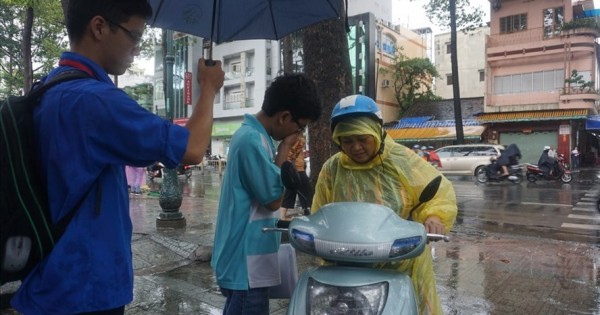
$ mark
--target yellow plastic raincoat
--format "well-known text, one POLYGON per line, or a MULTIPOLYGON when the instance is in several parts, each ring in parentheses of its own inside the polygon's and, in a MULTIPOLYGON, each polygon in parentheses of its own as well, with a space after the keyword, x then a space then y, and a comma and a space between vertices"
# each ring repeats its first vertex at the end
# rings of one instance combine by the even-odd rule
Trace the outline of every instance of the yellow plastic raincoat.
MULTIPOLYGON (((381 154, 365 164, 357 164, 341 151, 326 161, 319 175, 311 208, 314 213, 324 205, 332 202, 351 201, 361 201, 382 204, 393 209, 403 218, 408 218, 410 210, 418 203, 420 193, 431 180, 440 174, 435 168, 408 148, 394 142, 386 136, 381 154)), ((420 314, 443 314, 437 294, 432 264, 431 249, 428 245, 420 256, 397 263, 380 264, 381 268, 398 270, 406 273, 411 277, 417 297, 420 314)), ((422 223, 430 216, 434 215, 439 217, 446 228, 446 233, 452 228, 457 214, 456 197, 451 183, 444 177, 434 198, 415 209, 412 219, 422 223)), ((333 141, 339 145, 339 137, 366 134, 374 136, 379 147, 382 136, 381 125, 368 117, 354 117, 341 121, 336 125, 333 135, 333 141)))

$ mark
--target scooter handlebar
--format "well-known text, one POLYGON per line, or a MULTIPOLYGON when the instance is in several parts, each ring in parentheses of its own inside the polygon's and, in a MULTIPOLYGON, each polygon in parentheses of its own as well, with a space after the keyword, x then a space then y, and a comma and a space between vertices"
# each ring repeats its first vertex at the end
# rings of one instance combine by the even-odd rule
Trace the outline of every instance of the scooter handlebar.
POLYGON ((287 232, 288 230, 288 228, 277 228, 267 227, 263 227, 262 230, 262 232, 287 232))
POLYGON ((434 234, 428 233, 427 236, 428 241, 438 241, 442 240, 445 242, 449 242, 450 240, 450 238, 446 235, 438 234, 434 234))

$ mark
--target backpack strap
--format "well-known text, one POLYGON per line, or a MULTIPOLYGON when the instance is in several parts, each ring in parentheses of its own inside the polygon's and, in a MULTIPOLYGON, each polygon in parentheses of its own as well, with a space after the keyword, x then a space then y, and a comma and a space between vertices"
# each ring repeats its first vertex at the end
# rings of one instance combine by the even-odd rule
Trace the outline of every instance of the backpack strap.
MULTIPOLYGON (((77 79, 91 78, 90 74, 81 70, 66 70, 49 79, 44 82, 40 82, 38 86, 37 86, 29 92, 28 97, 39 98, 49 89, 61 83, 77 79)), ((98 180, 92 185, 74 207, 62 218, 61 218, 57 224, 53 226, 52 231, 56 242, 64 232, 67 226, 91 191, 96 185, 97 189, 97 199, 95 205, 96 213, 99 213, 101 204, 101 194, 102 190, 100 181, 98 180)))
POLYGON ((80 70, 67 70, 60 73, 50 79, 35 85, 33 89, 26 95, 29 97, 38 98, 42 96, 47 90, 58 84, 68 81, 76 79, 91 78, 88 74, 80 70))

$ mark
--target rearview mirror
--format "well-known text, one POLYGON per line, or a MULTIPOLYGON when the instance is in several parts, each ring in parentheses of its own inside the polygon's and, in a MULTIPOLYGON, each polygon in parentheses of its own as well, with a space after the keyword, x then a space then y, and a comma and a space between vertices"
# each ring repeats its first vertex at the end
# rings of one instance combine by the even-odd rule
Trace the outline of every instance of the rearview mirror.
POLYGON ((421 205, 422 204, 431 200, 436 194, 439 188, 442 179, 442 175, 439 175, 436 177, 428 183, 421 193, 419 197, 419 202, 410 210, 408 219, 412 221, 412 215, 415 209, 421 205))
POLYGON ((297 190, 300 186, 301 179, 293 163, 289 161, 285 161, 281 166, 281 177, 284 187, 290 190, 297 190))
POLYGON ((442 177, 443 176, 439 175, 429 182, 421 193, 419 198, 419 202, 422 203, 430 201, 436 194, 439 188, 442 178, 442 177))

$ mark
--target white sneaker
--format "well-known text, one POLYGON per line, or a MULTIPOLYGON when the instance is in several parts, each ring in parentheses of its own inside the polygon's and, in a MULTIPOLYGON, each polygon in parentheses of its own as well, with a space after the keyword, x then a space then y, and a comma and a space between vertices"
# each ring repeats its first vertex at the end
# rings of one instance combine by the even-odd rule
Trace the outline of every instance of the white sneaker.
POLYGON ((518 178, 518 177, 513 175, 509 175, 511 176, 508 176, 508 180, 514 181, 519 179, 518 178))

